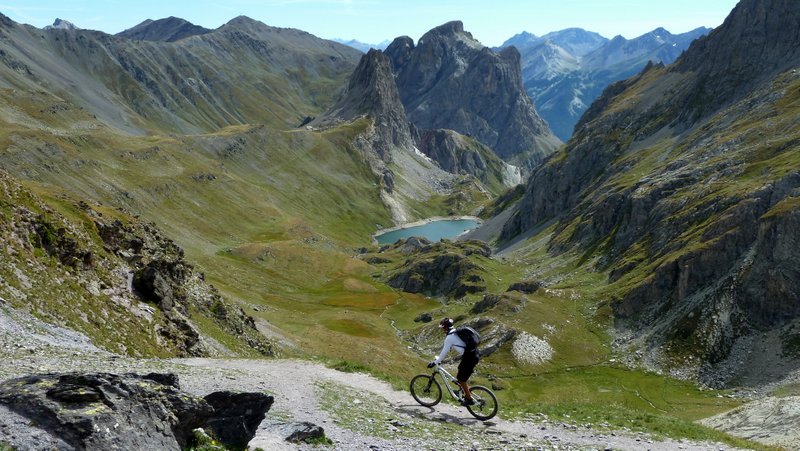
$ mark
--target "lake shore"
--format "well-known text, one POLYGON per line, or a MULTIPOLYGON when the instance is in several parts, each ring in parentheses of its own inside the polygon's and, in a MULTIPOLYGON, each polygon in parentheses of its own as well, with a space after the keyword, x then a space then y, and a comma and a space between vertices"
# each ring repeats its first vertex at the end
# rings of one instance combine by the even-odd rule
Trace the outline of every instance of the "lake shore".
POLYGON ((393 227, 380 229, 373 234, 372 238, 374 243, 378 242, 377 237, 389 233, 421 226, 439 221, 449 221, 470 220, 476 222, 476 227, 479 227, 484 221, 480 218, 473 216, 463 215, 465 216, 456 216, 442 217, 440 216, 432 217, 417 221, 403 224, 393 227))

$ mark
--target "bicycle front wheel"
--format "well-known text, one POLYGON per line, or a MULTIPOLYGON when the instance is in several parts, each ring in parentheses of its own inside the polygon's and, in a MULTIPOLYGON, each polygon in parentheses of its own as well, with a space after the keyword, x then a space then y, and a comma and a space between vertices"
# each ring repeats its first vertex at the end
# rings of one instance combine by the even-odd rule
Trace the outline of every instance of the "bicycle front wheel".
POLYGON ((433 375, 421 374, 414 377, 410 383, 410 391, 414 399, 420 404, 427 407, 431 407, 434 406, 440 402, 442 398, 442 390, 440 385, 435 379, 433 375))
POLYGON ((482 421, 488 420, 492 418, 497 414, 499 407, 497 399, 493 392, 487 388, 482 386, 474 386, 470 388, 472 396, 476 403, 472 405, 467 406, 468 411, 476 418, 482 421))

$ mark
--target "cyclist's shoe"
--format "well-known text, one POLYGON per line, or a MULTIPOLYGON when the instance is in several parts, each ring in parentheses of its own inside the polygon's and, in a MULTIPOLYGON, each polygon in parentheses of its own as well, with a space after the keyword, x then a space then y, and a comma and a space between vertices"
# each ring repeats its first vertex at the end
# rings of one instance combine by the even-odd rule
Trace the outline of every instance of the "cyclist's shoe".
POLYGON ((471 406, 476 404, 476 401, 473 399, 466 399, 461 401, 461 405, 466 406, 471 406))

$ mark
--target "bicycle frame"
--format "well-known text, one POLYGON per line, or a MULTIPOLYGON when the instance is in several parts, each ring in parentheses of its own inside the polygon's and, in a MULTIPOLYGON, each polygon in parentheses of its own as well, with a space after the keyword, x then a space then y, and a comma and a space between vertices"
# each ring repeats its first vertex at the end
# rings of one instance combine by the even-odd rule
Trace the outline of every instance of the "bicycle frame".
POLYGON ((444 383, 445 387, 451 396, 452 397, 457 400, 461 400, 461 396, 456 393, 460 393, 461 389, 460 385, 458 383, 457 379, 439 364, 434 367, 432 378, 437 374, 439 374, 440 378, 444 383), (451 387, 450 383, 452 383, 459 388, 455 392, 451 387))
POLYGON ((486 421, 496 416, 499 406, 496 397, 491 390, 483 386, 475 385, 470 388, 472 395, 470 403, 465 403, 461 386, 456 377, 437 364, 432 366, 433 374, 419 374, 413 377, 409 385, 412 397, 421 405, 430 408, 438 404, 443 398, 442 384, 435 379, 438 374, 450 396, 466 407, 469 412, 476 418, 482 421, 486 421))

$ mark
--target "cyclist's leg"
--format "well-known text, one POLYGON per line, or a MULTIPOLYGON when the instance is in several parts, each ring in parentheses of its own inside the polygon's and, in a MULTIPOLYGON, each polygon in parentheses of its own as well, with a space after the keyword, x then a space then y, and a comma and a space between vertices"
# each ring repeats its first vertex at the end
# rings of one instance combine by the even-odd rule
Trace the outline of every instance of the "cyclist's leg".
POLYGON ((464 395, 465 401, 470 402, 472 401, 472 396, 467 382, 479 360, 477 352, 464 353, 458 368, 458 372, 456 378, 463 391, 464 395))

